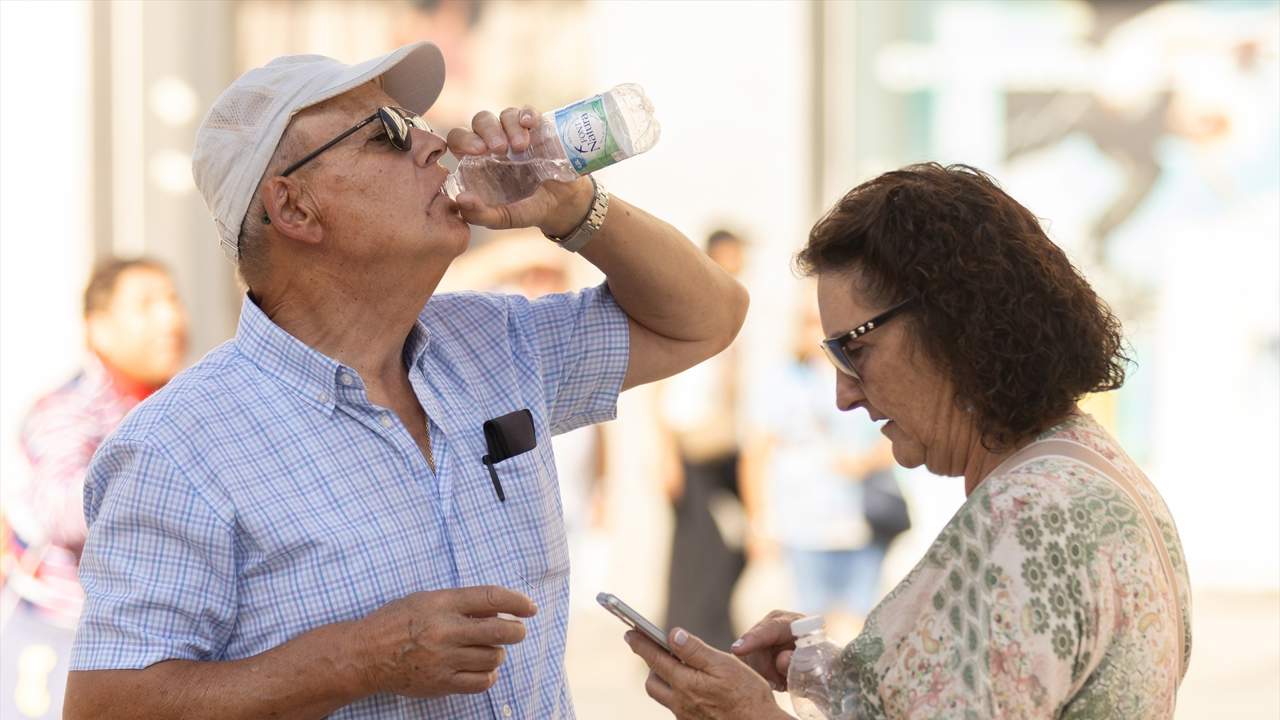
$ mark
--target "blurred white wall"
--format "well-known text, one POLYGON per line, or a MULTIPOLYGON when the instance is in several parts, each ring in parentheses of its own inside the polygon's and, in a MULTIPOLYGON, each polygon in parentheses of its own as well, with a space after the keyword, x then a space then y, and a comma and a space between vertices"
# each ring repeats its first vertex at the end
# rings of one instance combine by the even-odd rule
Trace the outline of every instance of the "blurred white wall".
POLYGON ((26 470, 15 443, 21 419, 37 397, 70 377, 81 362, 83 348, 80 296, 93 260, 93 236, 90 225, 91 160, 90 13, 88 4, 72 2, 30 3, 0 2, 0 169, 0 482, 26 470))

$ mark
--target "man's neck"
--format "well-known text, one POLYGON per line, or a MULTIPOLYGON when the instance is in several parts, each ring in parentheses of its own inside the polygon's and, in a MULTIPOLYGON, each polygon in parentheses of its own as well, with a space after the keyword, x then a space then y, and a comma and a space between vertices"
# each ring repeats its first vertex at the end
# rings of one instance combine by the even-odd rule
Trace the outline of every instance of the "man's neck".
POLYGON ((265 314, 280 327, 313 349, 354 369, 368 385, 384 386, 406 371, 402 357, 403 347, 420 313, 442 276, 441 272, 433 277, 412 282, 370 282, 351 275, 296 276, 254 298, 265 314))
POLYGON ((161 387, 164 383, 154 383, 138 379, 116 367, 99 353, 93 352, 94 356, 102 367, 104 372, 117 393, 135 402, 141 402, 161 387))

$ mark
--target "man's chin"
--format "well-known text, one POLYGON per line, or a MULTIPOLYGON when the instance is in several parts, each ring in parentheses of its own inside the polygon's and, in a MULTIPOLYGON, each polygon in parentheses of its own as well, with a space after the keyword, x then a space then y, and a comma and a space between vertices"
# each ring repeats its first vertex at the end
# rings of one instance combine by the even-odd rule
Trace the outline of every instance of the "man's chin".
POLYGON ((451 234, 456 236, 450 238, 453 242, 452 247, 456 250, 453 254, 453 259, 464 253, 469 248, 471 237, 471 226, 459 217, 456 219, 459 224, 456 228, 450 228, 451 234))

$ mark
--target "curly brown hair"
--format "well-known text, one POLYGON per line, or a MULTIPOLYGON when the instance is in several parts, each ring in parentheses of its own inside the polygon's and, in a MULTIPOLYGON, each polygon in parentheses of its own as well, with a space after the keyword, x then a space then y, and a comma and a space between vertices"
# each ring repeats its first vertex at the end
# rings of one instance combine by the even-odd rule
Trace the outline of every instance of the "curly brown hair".
POLYGON ((971 407, 987 447, 1007 448, 1061 421, 1083 394, 1116 389, 1123 384, 1128 362, 1120 322, 1042 229, 1036 217, 1002 190, 987 174, 970 166, 925 163, 886 173, 852 189, 812 229, 807 246, 796 256, 796 267, 806 275, 857 269, 867 281, 866 292, 885 306, 916 297, 908 309, 915 343, 953 380, 957 402, 971 407))

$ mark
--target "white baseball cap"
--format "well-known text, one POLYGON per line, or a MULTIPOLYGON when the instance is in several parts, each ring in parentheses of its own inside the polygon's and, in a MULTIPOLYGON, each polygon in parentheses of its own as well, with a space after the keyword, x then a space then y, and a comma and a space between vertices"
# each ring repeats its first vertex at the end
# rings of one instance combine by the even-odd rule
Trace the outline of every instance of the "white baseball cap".
POLYGON ((247 71, 219 96, 197 130, 192 159, 193 178, 213 216, 223 250, 234 262, 238 256, 238 238, 244 216, 288 123, 297 112, 348 91, 381 76, 383 89, 401 106, 418 114, 426 111, 437 98, 443 86, 445 74, 443 55, 435 45, 426 41, 409 44, 386 55, 351 66, 322 55, 298 55, 278 57, 266 65, 247 71))

